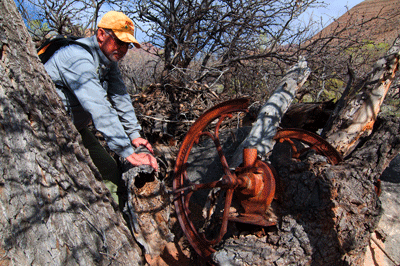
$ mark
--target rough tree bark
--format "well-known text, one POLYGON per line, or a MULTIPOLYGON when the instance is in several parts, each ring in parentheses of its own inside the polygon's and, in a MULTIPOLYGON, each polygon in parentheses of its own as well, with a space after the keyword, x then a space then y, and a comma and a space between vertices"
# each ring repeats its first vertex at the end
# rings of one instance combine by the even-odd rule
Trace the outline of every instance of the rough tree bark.
POLYGON ((0 0, 0 7, 0 153, 0 265, 143 265, 142 251, 134 239, 106 188, 99 178, 99 174, 90 159, 86 150, 82 149, 79 135, 63 109, 53 86, 37 56, 32 42, 13 0, 0 0))

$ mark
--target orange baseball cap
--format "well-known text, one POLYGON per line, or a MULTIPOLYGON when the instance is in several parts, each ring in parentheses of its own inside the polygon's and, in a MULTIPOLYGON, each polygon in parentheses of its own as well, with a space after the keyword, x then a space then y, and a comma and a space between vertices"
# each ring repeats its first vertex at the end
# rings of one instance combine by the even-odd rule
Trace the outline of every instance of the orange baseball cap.
POLYGON ((112 30, 118 39, 124 42, 130 43, 134 44, 136 48, 140 48, 139 42, 135 39, 134 34, 134 26, 132 20, 125 15, 121 12, 113 11, 109 11, 103 16, 98 25, 99 28, 110 29, 112 30))

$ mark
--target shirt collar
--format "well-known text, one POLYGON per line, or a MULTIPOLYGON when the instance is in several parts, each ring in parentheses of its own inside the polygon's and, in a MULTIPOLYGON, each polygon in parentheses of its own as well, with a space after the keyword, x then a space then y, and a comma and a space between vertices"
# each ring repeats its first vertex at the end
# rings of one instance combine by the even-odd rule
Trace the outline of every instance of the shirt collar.
POLYGON ((100 61, 100 62, 108 67, 109 66, 113 63, 112 61, 107 58, 101 50, 98 43, 96 35, 95 35, 91 37, 91 41, 93 44, 98 55, 99 55, 100 61))

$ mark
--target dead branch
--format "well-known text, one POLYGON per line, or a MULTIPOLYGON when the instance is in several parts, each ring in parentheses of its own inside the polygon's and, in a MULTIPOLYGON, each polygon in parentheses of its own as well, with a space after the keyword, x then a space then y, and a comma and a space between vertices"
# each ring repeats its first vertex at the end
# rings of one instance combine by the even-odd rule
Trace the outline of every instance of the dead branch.
POLYGON ((242 162, 243 158, 242 152, 244 147, 256 147, 260 155, 264 156, 265 155, 272 150, 274 143, 273 138, 276 134, 279 123, 282 117, 295 97, 296 92, 304 83, 307 79, 310 71, 304 58, 301 58, 298 63, 288 70, 275 91, 261 109, 249 135, 239 146, 236 150, 233 158, 232 166, 237 167, 242 162))
POLYGON ((354 98, 350 100, 340 112, 331 130, 326 134, 327 140, 340 152, 344 155, 348 155, 355 147, 358 144, 361 137, 370 135, 384 99, 389 89, 391 84, 395 77, 395 74, 398 68, 400 51, 400 39, 399 36, 384 57, 378 60, 375 64, 372 71, 367 79, 362 85, 360 93, 354 98))

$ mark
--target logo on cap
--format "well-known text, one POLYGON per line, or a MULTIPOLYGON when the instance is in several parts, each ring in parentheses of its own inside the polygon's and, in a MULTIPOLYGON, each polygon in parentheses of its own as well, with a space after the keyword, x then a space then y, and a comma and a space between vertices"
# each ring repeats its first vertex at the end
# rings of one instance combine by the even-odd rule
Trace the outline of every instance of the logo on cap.
POLYGON ((133 24, 133 23, 129 21, 125 21, 125 25, 124 28, 127 29, 128 29, 128 28, 132 30, 133 24))

